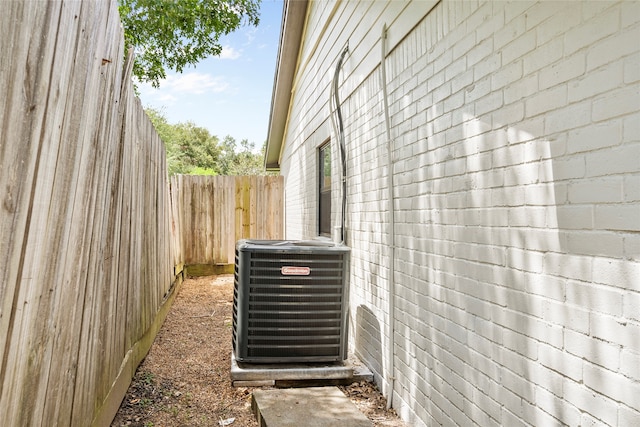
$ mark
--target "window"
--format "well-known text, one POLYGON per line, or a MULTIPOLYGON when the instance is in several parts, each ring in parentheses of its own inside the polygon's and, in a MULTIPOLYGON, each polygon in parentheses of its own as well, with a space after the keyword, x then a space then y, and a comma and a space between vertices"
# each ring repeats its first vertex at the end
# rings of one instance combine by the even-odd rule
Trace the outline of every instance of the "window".
POLYGON ((331 236, 331 147, 329 142, 325 142, 319 149, 318 164, 319 190, 318 205, 318 235, 331 236))

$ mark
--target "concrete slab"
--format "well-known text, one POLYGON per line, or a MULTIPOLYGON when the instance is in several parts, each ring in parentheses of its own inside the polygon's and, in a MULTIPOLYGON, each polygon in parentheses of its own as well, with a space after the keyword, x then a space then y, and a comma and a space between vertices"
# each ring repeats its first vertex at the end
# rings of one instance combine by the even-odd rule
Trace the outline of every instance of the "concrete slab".
POLYGON ((260 427, 373 427, 371 421, 363 414, 356 407, 337 387, 317 387, 313 388, 306 388, 259 390, 254 391, 252 397, 252 408, 260 427))
POLYGON ((324 364, 320 363, 280 364, 256 364, 238 363, 232 353, 231 358, 231 378, 234 386, 245 386, 252 383, 264 385, 275 385, 286 382, 312 382, 315 386, 318 382, 335 383, 347 383, 359 381, 373 381, 373 375, 371 371, 352 355, 343 363, 330 363, 324 364))

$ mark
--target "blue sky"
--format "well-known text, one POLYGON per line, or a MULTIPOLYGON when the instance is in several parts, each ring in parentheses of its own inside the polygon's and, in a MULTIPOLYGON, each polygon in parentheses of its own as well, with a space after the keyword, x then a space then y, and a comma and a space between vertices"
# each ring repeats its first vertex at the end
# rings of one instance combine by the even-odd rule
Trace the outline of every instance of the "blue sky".
POLYGON ((141 100, 144 107, 152 107, 161 111, 171 124, 189 121, 207 129, 221 139, 228 135, 232 136, 238 143, 246 138, 259 149, 267 138, 269 116, 282 13, 282 0, 262 0, 259 27, 246 26, 221 39, 223 51, 220 57, 210 57, 197 64, 195 68, 191 67, 186 69, 180 74, 168 71, 167 79, 160 81, 160 89, 154 89, 148 84, 138 84, 141 100))

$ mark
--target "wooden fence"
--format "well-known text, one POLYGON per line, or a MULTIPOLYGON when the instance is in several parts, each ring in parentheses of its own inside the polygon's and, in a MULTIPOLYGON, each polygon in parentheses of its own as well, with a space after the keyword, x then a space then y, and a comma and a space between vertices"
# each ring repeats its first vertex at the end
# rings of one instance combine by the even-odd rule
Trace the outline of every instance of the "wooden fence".
POLYGON ((116 1, 4 1, 0 20, 0 242, 0 412, 3 426, 108 425, 116 411, 138 363, 146 353, 175 293, 175 237, 171 236, 169 195, 164 148, 133 92, 129 68, 123 67, 123 40, 116 1))
POLYGON ((192 268, 201 265, 233 265, 235 242, 243 238, 268 239, 278 239, 283 237, 284 227, 283 197, 284 181, 282 176, 219 176, 211 177, 178 175, 171 178, 172 212, 180 230, 180 245, 182 252, 181 256, 185 263, 190 266, 189 273, 196 271, 213 271, 192 268))

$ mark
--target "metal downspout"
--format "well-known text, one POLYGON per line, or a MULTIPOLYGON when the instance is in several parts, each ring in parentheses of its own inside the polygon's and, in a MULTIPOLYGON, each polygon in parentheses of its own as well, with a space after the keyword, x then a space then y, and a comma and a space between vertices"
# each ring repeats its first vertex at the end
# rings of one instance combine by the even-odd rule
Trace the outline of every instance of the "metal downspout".
POLYGON ((389 216, 388 225, 389 268, 388 291, 388 328, 389 342, 387 355, 389 367, 387 373, 387 385, 388 389, 387 404, 387 409, 391 408, 393 401, 395 374, 394 349, 395 345, 395 275, 395 226, 394 203, 393 154, 393 142, 391 138, 391 130, 386 79, 386 67, 385 62, 387 54, 386 48, 387 28, 385 23, 382 28, 381 41, 381 85, 383 97, 383 105, 385 122, 386 140, 388 162, 387 166, 388 170, 387 178, 388 192, 388 212, 389 216))

